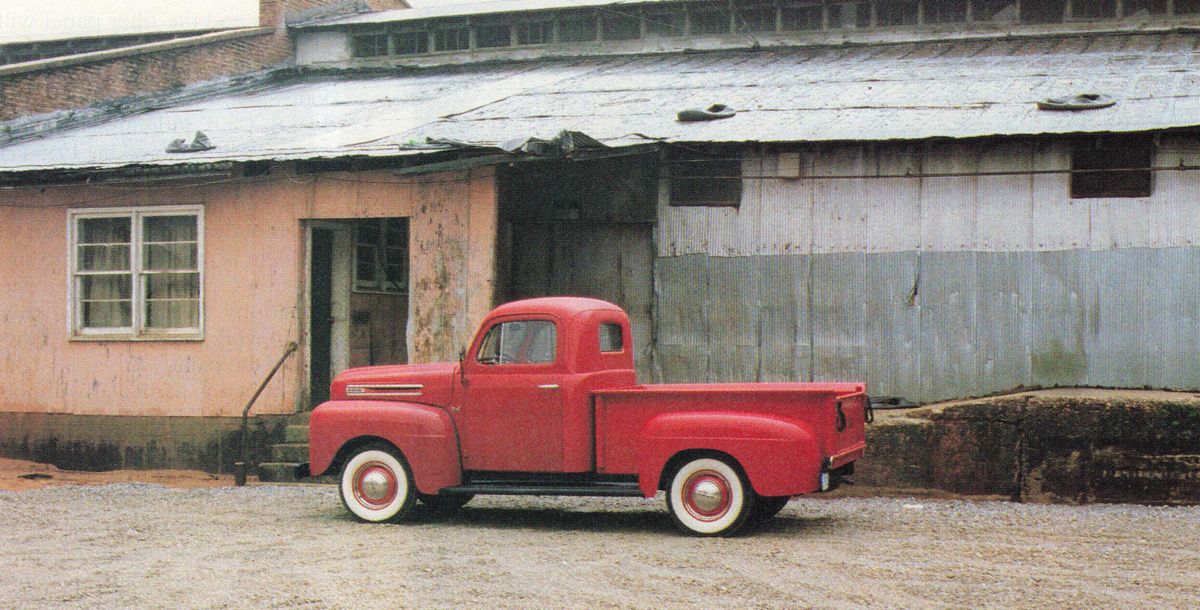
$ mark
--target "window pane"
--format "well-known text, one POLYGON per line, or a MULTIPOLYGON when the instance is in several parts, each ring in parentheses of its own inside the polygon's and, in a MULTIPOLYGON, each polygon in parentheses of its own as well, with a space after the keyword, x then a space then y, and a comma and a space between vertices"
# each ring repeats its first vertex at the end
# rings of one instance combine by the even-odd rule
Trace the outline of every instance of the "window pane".
POLYGON ((1124 0, 1123 5, 1124 16, 1137 16, 1142 17, 1154 15, 1163 15, 1167 13, 1167 0, 1124 0))
POLYGON ((482 343, 477 356, 477 361, 483 364, 500 364, 500 348, 501 336, 503 331, 502 324, 491 328, 482 343))
POLYGON ((1040 0, 1036 2, 1021 2, 1020 7, 1020 23, 1029 24, 1059 23, 1064 21, 1066 0, 1040 0))
POLYGON ((85 301, 80 304, 81 324, 83 328, 97 329, 108 328, 128 328, 132 326, 131 312, 132 308, 130 301, 113 301, 95 302, 85 301))
POLYGON ((145 276, 145 301, 146 313, 145 322, 147 328, 165 329, 170 328, 197 328, 199 324, 199 305, 200 283, 198 273, 164 273, 145 276))
POLYGON ((524 45, 545 44, 552 42, 552 34, 553 28, 551 22, 534 22, 530 23, 521 23, 517 25, 518 44, 524 45))
POLYGON ((476 27, 476 46, 480 48, 485 48, 506 47, 511 45, 511 29, 509 25, 482 25, 476 27))
POLYGON ((145 276, 146 288, 146 299, 154 300, 199 299, 199 273, 166 273, 150 274, 145 276))
POLYGON ((493 327, 483 341, 477 359, 481 364, 534 364, 554 362, 556 350, 556 331, 553 323, 548 321, 509 322, 493 327))
POLYGON ((730 29, 729 12, 722 10, 707 10, 692 13, 692 34, 717 34, 728 33, 730 29))
POLYGON ((126 271, 130 269, 130 245, 79 245, 78 249, 77 270, 82 271, 126 271))
POLYGON ((857 28, 870 27, 870 7, 865 3, 840 3, 829 5, 829 22, 830 28, 857 28))
POLYGON ((387 34, 371 34, 369 35, 360 35, 352 37, 352 44, 353 48, 352 53, 354 57, 377 57, 387 55, 387 34))
POLYGON ((78 288, 80 308, 81 326, 85 328, 129 328, 132 324, 132 285, 131 276, 126 274, 115 275, 83 276, 78 278, 78 288))
POLYGON ((435 51, 448 51, 463 50, 469 48, 469 30, 466 28, 454 28, 434 31, 435 51))
POLYGON ((196 243, 184 244, 145 244, 144 249, 143 269, 153 271, 182 270, 194 270, 198 268, 198 259, 197 255, 198 247, 196 243))
POLYGON ((597 39, 596 19, 592 14, 567 17, 559 20, 559 38, 561 42, 574 42, 593 41, 597 39))
POLYGON ((973 19, 976 21, 992 21, 1006 23, 1011 23, 1016 21, 1017 16, 1017 7, 1014 0, 973 0, 973 19))
POLYGON ((144 226, 143 241, 147 243, 195 242, 197 238, 197 220, 195 216, 153 216, 144 218, 144 226))
POLYGON ((646 14, 645 19, 647 32, 659 36, 681 36, 685 34, 686 26, 685 15, 679 11, 671 12, 651 12, 646 14))
POLYGON ((78 244, 130 244, 131 224, 131 219, 127 217, 119 218, 86 218, 78 220, 78 244))
POLYGON ((818 5, 783 9, 783 29, 786 31, 808 31, 821 30, 823 26, 822 19, 822 8, 818 5))
POLYGON ((754 7, 752 8, 735 10, 735 18, 741 30, 748 32, 774 32, 776 29, 776 12, 774 8, 770 7, 754 7))
POLYGON ((925 22, 931 24, 964 22, 966 19, 966 13, 967 3, 962 0, 925 0, 925 22))
POLYGON ((1072 4, 1072 17, 1078 19, 1088 19, 1111 18, 1116 17, 1116 0, 1075 0, 1072 4))
POLYGON ((1176 14, 1191 14, 1200 13, 1200 0, 1175 0, 1174 8, 1176 14))
POLYGON ((905 1, 882 2, 877 5, 877 24, 881 27, 909 25, 917 25, 918 17, 917 0, 903 0, 905 1))
POLYGON ((428 53, 428 36, 427 32, 421 31, 415 31, 411 32, 404 32, 398 33, 393 36, 396 55, 406 55, 423 54, 428 53))
POLYGON ((599 331, 599 348, 601 352, 619 352, 623 351, 623 342, 621 325, 616 324, 601 324, 599 331))
POLYGON ((603 27, 603 36, 604 40, 628 40, 640 38, 640 19, 635 15, 630 15, 622 13, 610 13, 604 15, 602 19, 603 27))

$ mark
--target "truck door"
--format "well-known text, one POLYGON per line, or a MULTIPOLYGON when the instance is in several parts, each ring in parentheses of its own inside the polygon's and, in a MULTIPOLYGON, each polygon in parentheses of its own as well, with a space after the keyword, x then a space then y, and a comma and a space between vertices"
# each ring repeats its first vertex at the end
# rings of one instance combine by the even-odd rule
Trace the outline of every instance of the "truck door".
POLYGON ((562 430, 563 408, 561 384, 564 377, 556 324, 548 319, 511 319, 499 321, 487 330, 476 354, 466 362, 466 386, 460 411, 456 414, 460 432, 465 470, 484 471, 555 472, 562 470, 562 430))

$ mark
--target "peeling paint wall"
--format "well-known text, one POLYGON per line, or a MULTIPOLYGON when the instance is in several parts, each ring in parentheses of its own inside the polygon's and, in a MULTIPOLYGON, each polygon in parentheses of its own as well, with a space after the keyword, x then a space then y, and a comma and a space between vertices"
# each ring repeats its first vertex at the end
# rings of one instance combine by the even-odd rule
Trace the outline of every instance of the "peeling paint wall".
MULTIPOLYGON (((195 184, 150 185, 138 184, 29 188, 0 192, 0 344, 0 412, 58 413, 84 415, 239 416, 243 406, 291 340, 302 340, 305 301, 304 220, 408 216, 410 220, 410 312, 407 349, 412 362, 452 359, 492 305, 495 260, 496 206, 494 173, 491 168, 402 179, 387 172, 330 173, 296 176, 278 165, 270 175, 256 178, 209 179, 195 184), (72 341, 68 339, 67 264, 67 213, 73 208, 168 205, 199 204, 205 209, 204 340, 196 342, 72 341)), ((298 407, 307 381, 300 355, 289 360, 256 404, 254 413, 290 413, 298 407)))
MULTIPOLYGON (((1200 389, 1200 368, 1195 365, 1200 326, 1200 171, 1156 171, 1152 197, 1137 199, 1069 199, 1069 176, 1021 172, 1069 169, 1070 157, 1066 142, 999 140, 911 145, 839 146, 803 150, 800 178, 758 179, 778 175, 778 153, 748 155, 743 165, 744 187, 740 208, 674 208, 667 205, 668 188, 661 188, 656 265, 657 358, 664 381, 865 379, 874 395, 928 401, 984 394, 1024 386, 1080 385, 1200 389), (974 174, 993 172, 1017 174, 921 178, 922 174, 974 174)), ((1155 156, 1156 167, 1200 163, 1200 141, 1180 136, 1163 136, 1155 156)))

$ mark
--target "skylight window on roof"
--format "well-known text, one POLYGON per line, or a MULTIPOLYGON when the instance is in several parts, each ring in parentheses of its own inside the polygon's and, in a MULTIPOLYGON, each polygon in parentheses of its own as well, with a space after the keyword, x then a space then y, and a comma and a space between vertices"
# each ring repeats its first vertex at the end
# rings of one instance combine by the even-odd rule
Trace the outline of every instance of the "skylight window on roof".
POLYGON ((639 15, 621 12, 607 12, 602 16, 603 40, 632 40, 640 37, 640 20, 639 15))
POLYGON ((479 48, 489 48, 506 47, 512 44, 512 39, 511 27, 507 24, 481 24, 476 27, 476 46, 479 48))
POLYGON ((354 57, 378 57, 388 55, 388 38, 386 34, 380 33, 376 34, 355 35, 352 40, 352 52, 354 57))
POLYGON ((667 11, 648 11, 644 16, 644 21, 647 34, 667 37, 684 35, 686 31, 686 19, 685 14, 677 10, 667 11))
POLYGON ((1168 12, 1167 0, 1124 0, 1122 4, 1123 16, 1136 16, 1143 17, 1159 15, 1166 15, 1168 12))
POLYGON ((1023 2, 1019 4, 1020 16, 1020 23, 1025 24, 1036 24, 1059 23, 1064 21, 1066 6, 1066 0, 1040 0, 1036 2, 1023 2))
POLYGON ((1018 16, 1017 3, 1013 0, 972 0, 972 13, 974 21, 1009 23, 1015 22, 1018 16))
POLYGON ((1073 19, 1102 19, 1115 18, 1117 14, 1116 0, 1073 0, 1071 10, 1073 19))
POLYGON ((782 25, 784 31, 817 31, 823 29, 823 10, 819 4, 807 5, 782 9, 782 25))
POLYGON ((710 9, 708 10, 697 10, 691 13, 691 33, 701 35, 722 34, 729 33, 730 29, 730 16, 728 10, 718 9, 710 9))
POLYGON ((597 37, 597 19, 593 12, 573 14, 560 18, 558 22, 559 32, 559 41, 564 42, 576 42, 595 41, 597 37))
POLYGON ((552 22, 546 21, 537 21, 535 22, 521 22, 516 25, 518 44, 523 45, 530 45, 547 44, 553 41, 553 26, 552 22))
POLYGON ((752 6, 744 8, 735 8, 734 17, 739 31, 759 33, 776 31, 776 9, 772 6, 752 6))
POLYGON ((957 0, 925 0, 924 19, 926 24, 960 23, 966 21, 967 11, 967 3, 957 0))
POLYGON ((442 52, 448 51, 467 50, 470 46, 470 42, 469 29, 465 27, 457 27, 434 30, 434 50, 442 52))
POLYGON ((831 29, 845 28, 843 29, 865 28, 870 26, 870 6, 864 2, 839 2, 828 5, 828 24, 831 29))
POLYGON ((877 25, 881 27, 916 25, 918 21, 919 11, 917 0, 900 0, 894 1, 879 2, 876 7, 877 15, 877 25))

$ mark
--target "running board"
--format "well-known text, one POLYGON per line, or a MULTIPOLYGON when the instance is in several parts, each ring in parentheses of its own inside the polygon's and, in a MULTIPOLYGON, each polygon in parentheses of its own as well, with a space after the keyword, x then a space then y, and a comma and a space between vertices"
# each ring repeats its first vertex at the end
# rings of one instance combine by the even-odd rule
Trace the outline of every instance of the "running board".
POLYGON ((502 495, 553 496, 629 497, 645 497, 636 483, 620 484, 602 484, 579 486, 541 485, 502 483, 476 483, 454 487, 444 488, 438 494, 502 495))

